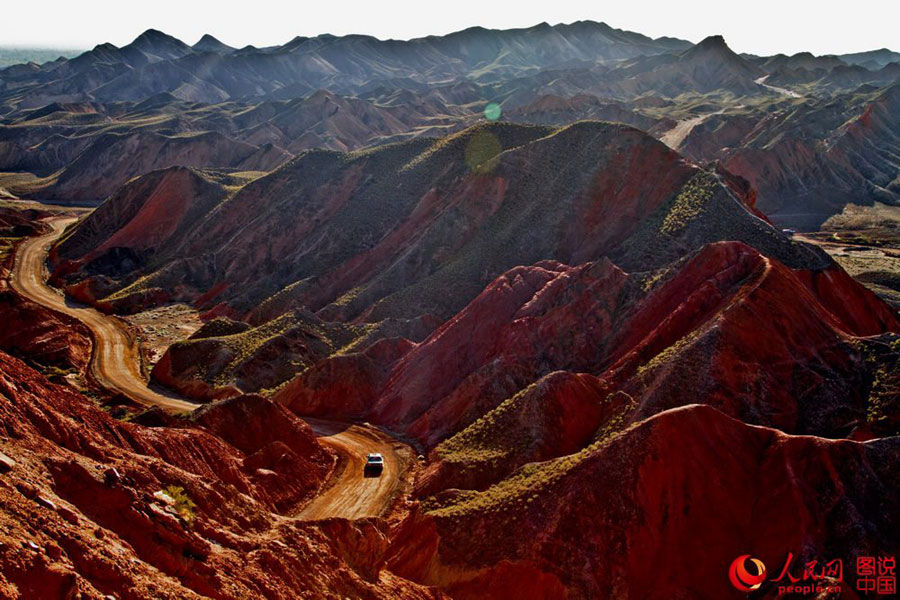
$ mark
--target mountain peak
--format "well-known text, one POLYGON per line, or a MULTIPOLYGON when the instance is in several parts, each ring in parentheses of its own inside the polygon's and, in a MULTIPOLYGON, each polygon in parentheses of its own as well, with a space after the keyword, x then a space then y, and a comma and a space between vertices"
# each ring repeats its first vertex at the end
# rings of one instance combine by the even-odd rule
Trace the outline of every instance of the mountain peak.
POLYGON ((134 41, 143 40, 165 40, 176 39, 171 36, 163 32, 153 28, 149 28, 139 35, 134 41))
POLYGON ((729 47, 721 35, 713 35, 704 39, 700 42, 682 53, 683 57, 691 59, 698 58, 705 60, 715 59, 718 60, 725 60, 731 62, 746 62, 729 47))
POLYGON ((751 90, 756 87, 754 80, 765 74, 763 70, 731 50, 721 35, 714 35, 706 38, 699 43, 679 55, 679 61, 694 80, 697 89, 710 90, 718 89, 751 90))
POLYGON ((722 35, 712 35, 707 37, 695 46, 699 48, 716 49, 729 49, 722 35))
POLYGON ((235 50, 234 48, 225 44, 210 34, 205 34, 192 46, 192 50, 217 53, 229 53, 235 50))
POLYGON ((144 49, 159 49, 166 48, 170 50, 177 50, 182 52, 190 47, 178 39, 161 31, 152 28, 146 30, 133 40, 129 46, 144 49))

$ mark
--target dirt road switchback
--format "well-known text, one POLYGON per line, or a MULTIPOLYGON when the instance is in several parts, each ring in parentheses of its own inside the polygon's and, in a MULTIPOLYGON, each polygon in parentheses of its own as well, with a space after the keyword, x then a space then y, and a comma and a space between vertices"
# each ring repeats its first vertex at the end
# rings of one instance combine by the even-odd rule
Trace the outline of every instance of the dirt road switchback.
MULTIPOLYGON (((199 406, 170 392, 150 388, 140 375, 139 351, 124 323, 93 308, 67 300, 61 292, 47 285, 45 263, 50 248, 63 234, 67 226, 75 221, 75 217, 58 217, 48 220, 52 230, 43 235, 25 240, 18 248, 10 280, 13 288, 24 297, 53 310, 72 316, 86 325, 91 334, 93 344, 91 367, 94 377, 105 388, 117 391, 144 405, 161 407, 171 411, 190 411, 199 406)), ((305 506, 296 516, 308 520, 334 517, 357 518, 383 515, 400 490, 411 452, 406 446, 374 427, 314 420, 308 420, 321 441, 339 454, 339 462, 333 475, 323 489, 323 493, 305 506), (383 472, 377 477, 365 477, 364 466, 368 453, 382 453, 385 464, 383 472)))

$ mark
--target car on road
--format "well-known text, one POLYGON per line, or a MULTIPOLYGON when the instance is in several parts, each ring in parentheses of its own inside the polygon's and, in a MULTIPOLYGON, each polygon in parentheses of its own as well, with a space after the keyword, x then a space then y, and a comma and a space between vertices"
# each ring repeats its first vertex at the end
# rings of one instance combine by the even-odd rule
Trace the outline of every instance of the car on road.
POLYGON ((379 453, 368 453, 364 469, 364 474, 369 475, 378 475, 383 471, 384 465, 384 461, 383 456, 379 453))

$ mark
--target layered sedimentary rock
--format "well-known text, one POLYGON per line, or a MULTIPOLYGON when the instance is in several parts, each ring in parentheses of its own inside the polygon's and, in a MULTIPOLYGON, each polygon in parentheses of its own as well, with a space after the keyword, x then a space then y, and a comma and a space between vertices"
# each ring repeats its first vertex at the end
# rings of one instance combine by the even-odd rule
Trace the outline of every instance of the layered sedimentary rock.
POLYGON ((799 579, 806 561, 844 560, 843 593, 854 593, 848 569, 858 555, 895 554, 900 536, 900 503, 894 485, 900 451, 896 436, 866 443, 788 435, 774 429, 747 425, 705 405, 690 405, 664 411, 617 435, 600 436, 581 452, 546 462, 531 464, 484 492, 448 492, 429 503, 398 532, 389 565, 395 572, 420 582, 438 585, 458 599, 516 598, 741 598, 728 580, 727 570, 731 560, 750 551, 767 566, 769 577, 760 593, 765 597, 777 597, 777 584, 772 584, 791 552, 796 558, 790 575, 799 579))
POLYGON ((430 446, 459 431, 530 384, 555 370, 594 374, 599 399, 619 391, 634 398, 633 420, 701 399, 736 418, 793 432, 841 437, 866 424, 867 404, 876 366, 867 363, 865 347, 872 336, 884 336, 887 344, 900 329, 896 312, 834 265, 822 270, 794 270, 739 242, 710 244, 666 269, 631 276, 606 260, 572 267, 550 262, 514 269, 497 279, 468 306, 391 365, 377 371, 337 369, 337 364, 364 365, 365 361, 325 360, 282 389, 275 398, 301 413, 364 416, 411 433, 430 446), (344 398, 330 395, 321 373, 332 373, 336 380, 359 382, 344 398))
POLYGON ((741 240, 793 266, 824 266, 828 260, 815 250, 785 240, 754 211, 752 194, 733 179, 703 170, 638 130, 614 123, 584 122, 560 129, 500 124, 478 126, 438 141, 415 141, 359 153, 309 152, 267 176, 250 182, 232 196, 197 214, 174 211, 170 219, 180 236, 160 237, 139 218, 166 195, 158 191, 160 177, 132 184, 79 225, 56 248, 70 283, 82 282, 98 270, 102 251, 153 256, 120 271, 96 290, 100 304, 164 289, 177 300, 223 304, 234 314, 255 321, 304 305, 325 320, 449 317, 477 295, 495 277, 512 266, 550 259, 573 265, 607 256, 627 271, 660 267, 708 242, 724 239, 741 240), (134 236, 100 240, 97 230, 135 232, 134 236))
POLYGON ((110 594, 120 598, 293 598, 303 594, 313 597, 323 590, 351 598, 436 598, 440 595, 382 571, 389 542, 383 525, 375 520, 327 520, 311 524, 279 516, 316 492, 332 468, 332 455, 318 444, 307 425, 281 407, 259 397, 242 397, 205 408, 182 425, 150 427, 115 421, 86 398, 50 382, 18 360, 0 352, 0 520, 3 524, 0 587, 4 596, 53 598, 79 594, 96 599, 110 594), (264 417, 257 428, 247 427, 249 414, 264 417))

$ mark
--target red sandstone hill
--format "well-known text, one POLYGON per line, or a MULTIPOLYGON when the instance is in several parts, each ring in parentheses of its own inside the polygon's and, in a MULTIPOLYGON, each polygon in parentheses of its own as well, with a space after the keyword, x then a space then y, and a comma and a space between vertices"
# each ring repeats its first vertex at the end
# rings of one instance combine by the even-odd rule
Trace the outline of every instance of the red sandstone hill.
MULTIPOLYGON (((663 271, 630 276, 607 261, 571 267, 549 262, 508 272, 432 335, 360 385, 364 398, 355 397, 346 410, 412 433, 430 445, 459 430, 436 446, 415 490, 422 504, 396 533, 388 565, 397 573, 420 583, 437 585, 459 599, 530 598, 739 598, 726 577, 729 561, 748 551, 764 560, 774 578, 790 551, 804 561, 840 559, 851 565, 857 556, 898 552, 900 501, 894 485, 899 455, 896 368, 900 354, 898 315, 836 266, 820 271, 794 270, 738 242, 711 244, 663 271), (814 436, 882 438, 863 443, 814 436)), ((308 372, 284 388, 280 400, 319 412, 319 390, 336 406, 325 360, 311 380, 308 372)), ((760 597, 776 597, 776 589, 767 582, 760 597)), ((848 594, 854 580, 848 575, 843 585, 848 594)))
POLYGON ((210 399, 274 388, 290 378, 297 372, 332 354, 366 334, 366 328, 340 323, 325 323, 310 313, 297 312, 283 315, 253 329, 244 322, 223 319, 212 320, 186 340, 172 344, 153 368, 151 375, 154 380, 192 397, 210 399))
MULTIPOLYGON (((794 267, 825 268, 830 262, 822 252, 782 237, 753 206, 754 194, 745 182, 722 170, 705 171, 640 131, 621 124, 582 122, 563 128, 494 124, 475 127, 437 141, 418 140, 355 153, 308 152, 271 174, 241 185, 235 178, 183 169, 160 170, 130 183, 72 229, 54 249, 55 277, 75 297, 109 312, 130 313, 174 300, 191 302, 211 316, 222 315, 251 322, 253 330, 173 345, 154 370, 156 380, 199 399, 277 388, 308 366, 313 369, 303 377, 316 377, 315 363, 337 353, 348 354, 381 339, 401 337, 419 343, 438 323, 459 311, 499 274, 512 267, 546 260, 573 265, 607 256, 629 272, 662 267, 709 242, 738 239, 794 267), (277 323, 299 309, 309 313, 300 328, 277 323)), ((531 373, 502 388, 508 392, 533 381, 531 373)), ((369 374, 387 372, 379 365, 364 367, 369 374)))
POLYGON ((320 446, 306 424, 281 407, 259 397, 243 397, 207 407, 178 427, 149 427, 113 420, 85 397, 52 384, 18 360, 0 354, 0 596, 55 599, 66 597, 141 599, 146 598, 296 598, 298 591, 328 590, 345 598, 436 598, 440 595, 382 571, 388 543, 383 526, 375 520, 333 520, 306 523, 278 516, 316 492, 331 468, 333 457, 320 446), (173 507, 170 486, 180 487, 195 506, 192 512, 173 507), (253 428, 249 415, 263 419, 253 428))
POLYGON ((749 180, 758 191, 760 208, 780 223, 817 228, 828 217, 840 212, 845 204, 897 203, 900 198, 900 188, 896 182, 899 144, 897 132, 900 127, 900 84, 895 83, 885 88, 818 99, 808 99, 774 110, 745 110, 732 114, 714 115, 691 130, 679 149, 684 154, 697 160, 721 160, 729 170, 749 180))
POLYGON ((77 320, 50 311, 21 297, 10 288, 7 278, 12 267, 15 248, 22 237, 44 232, 46 225, 40 220, 50 215, 45 210, 23 209, 14 205, 0 207, 0 237, 4 238, 0 246, 0 322, 4 323, 0 331, 0 350, 11 354, 34 364, 57 369, 59 373, 65 371, 84 372, 90 357, 91 345, 88 330, 77 320))
MULTIPOLYGON (((280 390, 275 398, 301 414, 336 415, 370 419, 409 432, 431 447, 491 413, 507 399, 553 370, 588 373, 600 378, 586 388, 597 403, 618 391, 634 399, 623 418, 634 422, 671 407, 701 401, 743 420, 799 433, 842 437, 867 426, 869 393, 878 366, 867 363, 863 348, 870 336, 900 332, 897 313, 835 265, 823 270, 793 270, 739 242, 713 243, 665 269, 655 272, 629 275, 606 260, 572 267, 550 262, 512 269, 489 285, 475 300, 421 343, 373 370, 372 359, 363 355, 331 358, 304 372, 280 390), (356 382, 351 393, 336 394, 338 380, 356 382)), ((604 419, 593 416, 595 430, 604 419)))
POLYGON ((176 135, 138 131, 100 136, 54 177, 52 186, 37 196, 49 198, 63 198, 65 202, 84 203, 97 203, 113 193, 132 178, 159 169, 175 166, 204 168, 227 167, 239 170, 271 170, 292 157, 288 152, 268 152, 250 143, 235 140, 216 132, 193 132, 176 135))
MULTIPOLYGON (((765 62, 735 55, 718 36, 693 47, 584 23, 511 32, 471 31, 397 44, 359 36, 299 38, 280 48, 234 50, 208 38, 193 48, 153 30, 123 49, 104 44, 74 60, 0 72, 0 167, 40 171, 68 199, 90 200, 127 183, 65 236, 54 252, 55 277, 71 295, 109 312, 128 313, 176 300, 191 302, 213 319, 189 340, 171 346, 154 370, 154 379, 197 397, 235 396, 184 417, 147 413, 117 422, 83 396, 52 384, 18 360, 0 352, 0 597, 291 598, 303 593, 353 598, 739 598, 725 575, 731 559, 751 551, 775 574, 790 551, 803 562, 841 558, 847 567, 844 594, 852 598, 854 558, 899 552, 900 322, 896 314, 820 252, 781 235, 756 208, 756 185, 765 208, 808 204, 825 214, 851 198, 896 200, 896 87, 807 102, 756 83, 765 62), (297 414, 373 421, 419 441, 428 453, 400 524, 373 519, 300 522, 289 516, 322 489, 335 461, 297 414), (494 93, 512 118, 564 125, 575 113, 619 119, 660 132, 677 118, 712 115, 688 133, 684 147, 697 162, 719 158, 726 166, 701 167, 629 126, 589 121, 559 128, 485 124, 436 140, 416 140, 352 152, 306 151, 275 170, 291 153, 313 146, 347 149, 459 126, 494 93), (174 165, 269 171, 268 175, 196 170, 174 165), (244 96, 266 96, 274 101, 201 105, 244 96), (634 99, 647 113, 590 94, 634 99), (177 511, 183 493, 196 508, 177 511), (596 56, 626 60, 602 66, 596 56)), ((0 342, 28 359, 81 367, 86 356, 80 329, 66 346, 67 323, 11 296, 0 298, 0 316, 19 328, 0 342)), ((799 71, 825 63, 794 56, 769 79, 777 85, 809 78, 799 71)), ((847 69, 835 58, 829 67, 844 81, 867 81, 864 67, 847 69)), ((768 582, 758 596, 777 596, 768 582)))
POLYGON ((607 255, 626 270, 646 270, 664 265, 710 241, 739 239, 793 266, 824 266, 828 259, 811 248, 791 243, 765 222, 752 208, 752 196, 730 179, 702 170, 640 131, 620 124, 582 122, 560 129, 502 124, 481 125, 437 141, 418 140, 355 153, 309 151, 271 174, 253 181, 209 209, 193 203, 194 213, 183 210, 190 191, 173 187, 159 188, 172 178, 157 173, 129 185, 76 227, 56 248, 58 258, 76 262, 64 281, 89 287, 84 295, 114 310, 131 295, 139 306, 173 299, 226 304, 229 316, 242 316, 255 324, 304 305, 326 321, 358 319, 375 322, 390 317, 409 319, 428 314, 449 318, 480 292, 494 277, 514 266, 549 259, 575 265, 607 255), (115 251, 123 256, 141 252, 148 259, 107 272, 105 280, 84 284, 110 260, 99 253, 115 251), (180 235, 158 235, 161 224, 180 235), (164 209, 167 218, 149 219, 164 209))
POLYGON ((174 167, 153 172, 130 183, 117 191, 112 200, 97 208, 79 227, 79 235, 67 243, 75 247, 77 252, 85 253, 85 259, 90 261, 114 249, 126 248, 140 260, 146 254, 167 243, 175 245, 182 241, 184 221, 199 218, 224 199, 227 194, 220 182, 199 171, 185 167, 174 167))
MULTIPOLYGON (((344 359, 368 359, 372 376, 394 382, 400 366, 417 362, 438 390, 452 388, 470 369, 492 362, 500 386, 566 360, 613 365, 599 376, 555 371, 505 401, 435 449, 428 472, 419 481, 413 515, 389 535, 372 522, 281 523, 272 514, 289 506, 315 483, 302 478, 321 451, 300 420, 274 402, 249 395, 206 407, 180 430, 115 422, 78 396, 49 385, 21 363, 0 356, 0 385, 10 400, 0 421, 9 438, 0 449, 18 462, 0 481, 26 476, 24 485, 0 488, 10 544, 26 542, 26 560, 11 558, 4 585, 38 595, 58 595, 73 588, 93 593, 135 589, 134 596, 288 597, 298 589, 331 589, 350 597, 436 597, 438 593, 415 584, 434 585, 456 598, 732 597, 726 574, 730 560, 749 549, 775 570, 791 550, 803 560, 897 552, 899 501, 893 489, 899 450, 891 437, 864 443, 796 435, 742 423, 711 407, 690 404, 701 394, 718 408, 752 421, 777 418, 761 409, 779 400, 777 386, 819 384, 796 403, 824 397, 824 406, 805 406, 813 420, 774 423, 798 431, 828 426, 831 406, 862 418, 870 428, 899 423, 894 407, 876 392, 875 372, 900 355, 896 338, 880 332, 898 329, 897 316, 835 266, 822 271, 792 270, 745 245, 731 242, 709 245, 660 271, 629 275, 607 260, 570 267, 550 261, 509 271, 420 345, 384 340, 344 359), (719 342, 704 364, 729 357, 739 378, 719 393, 688 383, 678 391, 679 374, 699 372, 684 356, 711 346, 693 340, 712 338, 719 342), (152 493, 170 484, 181 485, 197 503, 199 516, 189 528, 167 512, 152 493), (833 402, 827 391, 849 380, 856 368, 860 390, 873 388, 864 401, 833 402), (760 369, 777 369, 788 355, 794 360, 792 374, 745 393, 745 381, 759 380, 760 369), (669 381, 687 406, 668 409, 653 398, 659 380, 669 381), (769 356, 772 331, 747 334, 768 318, 784 342, 769 356), (272 463, 270 447, 289 448, 296 458, 272 463), (110 485, 99 478, 97 465, 115 465, 110 485), (117 557, 104 552, 112 539, 126 550, 117 557), (613 393, 611 388, 642 381, 651 384, 613 393), (46 513, 40 533, 30 526, 46 513), (812 343, 792 354, 807 335, 812 343)), ((334 357, 316 366, 324 382, 347 384, 334 357)), ((489 385, 468 398, 499 397, 489 385)), ((226 334, 233 329, 209 325, 210 333, 226 334)))
MULTIPOLYGON (((421 583, 438 585, 458 600, 513 598, 529 599, 650 598, 719 599, 744 598, 728 581, 728 566, 734 558, 750 552, 766 564, 770 579, 776 579, 790 552, 797 556, 792 575, 800 578, 806 561, 844 560, 843 597, 853 597, 855 556, 891 555, 900 550, 900 501, 896 488, 900 450, 897 436, 864 443, 785 434, 770 428, 750 426, 702 404, 666 410, 617 435, 599 432, 593 443, 576 453, 550 461, 529 464, 501 483, 481 492, 450 491, 428 503, 397 532, 388 565, 398 574, 421 583)), ((767 581, 758 596, 768 598, 778 596, 773 584, 767 581)))
POLYGON ((61 314, 52 312, 39 305, 24 299, 11 290, 5 289, 0 282, 0 322, 4 323, 0 335, 0 350, 44 366, 84 373, 87 367, 91 352, 91 343, 88 330, 78 321, 61 314))

